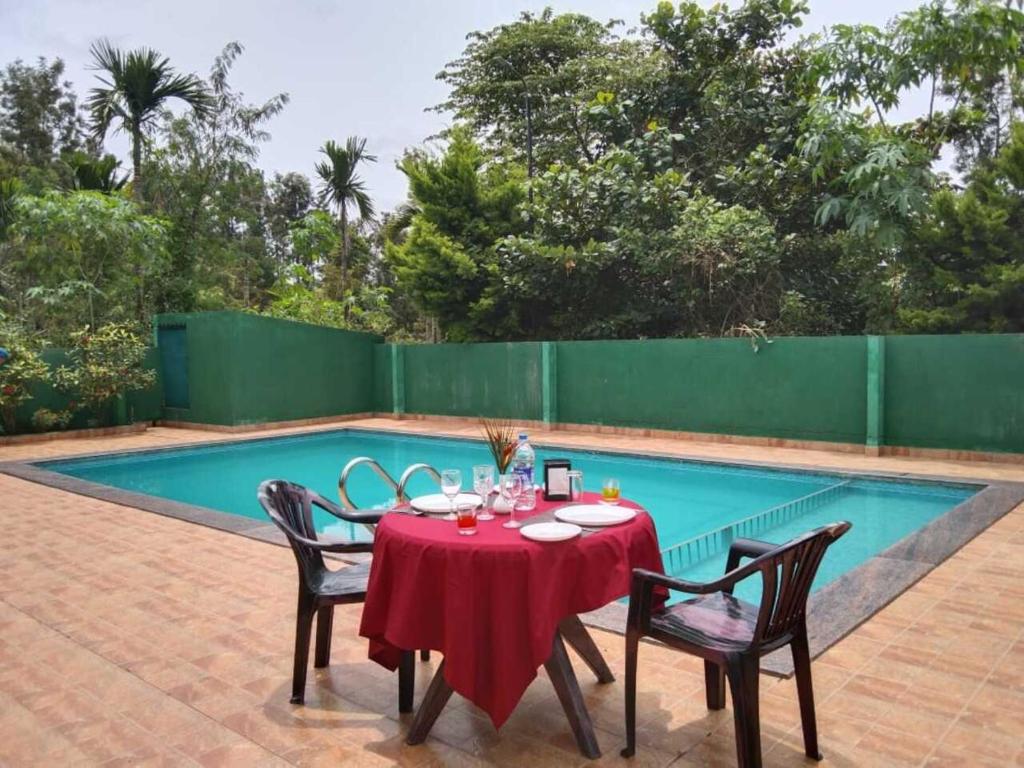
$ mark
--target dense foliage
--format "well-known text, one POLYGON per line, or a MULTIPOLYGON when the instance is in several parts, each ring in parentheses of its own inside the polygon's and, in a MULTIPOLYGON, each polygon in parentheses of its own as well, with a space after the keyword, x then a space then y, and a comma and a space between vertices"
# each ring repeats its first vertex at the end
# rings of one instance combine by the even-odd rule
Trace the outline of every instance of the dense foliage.
POLYGON ((32 386, 50 379, 50 370, 39 354, 38 340, 29 335, 18 325, 0 314, 0 337, 9 356, 0 365, 0 432, 13 433, 16 426, 15 422, 16 410, 23 403, 32 399, 32 386))
POLYGON ((72 334, 69 355, 71 364, 59 367, 54 375, 56 386, 71 396, 75 408, 87 408, 94 414, 101 414, 111 401, 128 392, 147 388, 155 383, 156 372, 144 366, 147 344, 144 338, 135 333, 130 325, 112 323, 93 329, 88 327, 72 334))
POLYGON ((122 51, 101 40, 92 47, 98 74, 84 111, 60 61, 12 62, 0 74, 0 308, 59 345, 86 324, 145 323, 154 312, 236 308, 407 338, 469 340, 717 335, 736 333, 992 332, 1024 330, 1024 15, 1017 4, 995 0, 932 0, 883 26, 843 25, 802 37, 803 0, 748 0, 734 6, 660 2, 631 29, 578 14, 528 13, 496 28, 469 34, 467 48, 439 73, 450 94, 437 109, 455 118, 437 146, 410 148, 399 166, 410 184, 407 204, 381 214, 359 172, 374 158, 374 141, 354 137, 309 148, 315 183, 298 171, 267 177, 259 168, 259 151, 289 96, 274 93, 253 104, 231 86, 231 71, 243 48, 229 43, 204 78, 176 71, 167 58, 151 50, 122 51), (114 126, 127 131, 132 152, 131 177, 102 149, 102 137, 114 126), (911 93, 926 106, 903 120, 911 93))

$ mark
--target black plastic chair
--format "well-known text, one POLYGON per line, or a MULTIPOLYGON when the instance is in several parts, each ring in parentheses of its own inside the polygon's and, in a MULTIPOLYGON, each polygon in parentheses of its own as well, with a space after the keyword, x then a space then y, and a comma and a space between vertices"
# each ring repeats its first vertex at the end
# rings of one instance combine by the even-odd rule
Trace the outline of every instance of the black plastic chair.
MULTIPOLYGON (((347 511, 305 487, 282 480, 267 480, 260 484, 258 494, 259 502, 270 518, 286 535, 297 561, 299 578, 293 680, 291 703, 303 704, 313 618, 318 619, 314 666, 320 668, 329 665, 334 605, 360 603, 365 600, 369 570, 369 564, 356 564, 334 570, 329 569, 324 562, 323 553, 368 553, 372 551, 372 542, 348 543, 325 542, 318 539, 312 520, 312 507, 316 506, 345 522, 372 524, 378 523, 384 512, 377 510, 347 511)), ((414 686, 414 655, 412 651, 404 651, 399 668, 399 712, 412 712, 414 686)))
POLYGON ((640 569, 633 570, 626 638, 626 726, 627 746, 621 751, 624 758, 635 754, 636 676, 639 641, 643 635, 704 659, 707 707, 714 710, 725 707, 725 681, 728 677, 733 704, 738 763, 741 768, 759 768, 761 761, 759 714, 759 657, 790 644, 793 656, 806 756, 820 761, 806 624, 806 603, 815 575, 828 547, 851 528, 850 522, 838 522, 809 532, 781 545, 739 538, 731 544, 724 577, 710 583, 695 583, 640 569), (733 597, 734 585, 754 574, 761 574, 763 590, 759 607, 733 597), (682 591, 700 596, 655 613, 652 609, 655 587, 682 591), (743 557, 755 559, 740 568, 743 557))

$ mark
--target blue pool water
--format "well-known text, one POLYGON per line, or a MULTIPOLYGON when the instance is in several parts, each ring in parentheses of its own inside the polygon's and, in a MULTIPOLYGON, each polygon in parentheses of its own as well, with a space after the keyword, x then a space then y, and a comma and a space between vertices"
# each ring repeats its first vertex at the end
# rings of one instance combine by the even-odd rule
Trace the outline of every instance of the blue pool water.
MULTIPOLYGON (((653 515, 669 571, 690 579, 710 579, 722 574, 729 537, 748 536, 780 542, 818 525, 838 520, 851 520, 854 529, 832 548, 814 585, 819 588, 951 509, 977 491, 978 487, 858 479, 821 473, 789 472, 655 458, 538 448, 538 467, 544 458, 565 457, 584 473, 585 487, 596 491, 605 476, 620 478, 623 495, 640 503, 653 515)), ((259 483, 266 478, 284 478, 309 487, 336 501, 340 469, 355 456, 371 456, 396 478, 411 463, 424 462, 439 468, 461 468, 466 486, 471 483, 471 465, 490 462, 487 448, 480 442, 344 429, 308 434, 199 447, 40 463, 47 469, 103 484, 266 521, 254 494, 259 483)), ((349 486, 352 500, 363 507, 389 504, 391 491, 368 467, 355 470, 349 486)), ((318 513, 317 529, 363 538, 367 535, 362 528, 338 523, 326 513, 318 513)), ((437 492, 437 487, 422 473, 410 485, 410 494, 437 492)))

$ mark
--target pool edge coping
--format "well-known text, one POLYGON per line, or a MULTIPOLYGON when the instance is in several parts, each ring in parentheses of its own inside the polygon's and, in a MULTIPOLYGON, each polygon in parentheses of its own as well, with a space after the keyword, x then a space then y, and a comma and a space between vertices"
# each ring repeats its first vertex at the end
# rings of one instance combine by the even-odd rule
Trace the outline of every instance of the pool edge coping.
MULTIPOLYGON (((581 447, 540 439, 537 446, 575 451, 804 474, 978 487, 978 492, 811 595, 808 608, 811 654, 814 659, 862 625, 1018 505, 1024 502, 1024 482, 917 473, 828 469, 747 459, 725 460, 659 452, 581 447)), ((148 449, 140 448, 30 460, 0 462, 0 473, 55 489, 145 511, 280 546, 288 546, 284 536, 272 523, 105 485, 50 470, 41 465, 67 461, 87 460, 145 453, 157 453, 349 431, 399 435, 424 439, 481 441, 467 436, 426 434, 359 426, 333 426, 278 435, 241 436, 224 440, 197 441, 148 449)), ((587 624, 623 635, 627 607, 615 602, 582 616, 587 624)), ((792 661, 784 648, 762 658, 761 671, 786 678, 793 673, 792 661)), ((337 559, 355 564, 368 558, 350 556, 337 559)))
MULTIPOLYGON (((697 464, 824 476, 837 476, 857 479, 900 480, 906 482, 983 487, 994 484, 1015 484, 1011 481, 981 478, 879 470, 863 471, 835 468, 822 469, 799 464, 776 463, 751 459, 724 459, 656 451, 641 451, 608 447, 594 448, 541 439, 532 442, 536 447, 560 449, 569 451, 667 461, 683 461, 697 464)), ((200 448, 212 448, 252 442, 261 442, 322 435, 334 432, 359 432, 395 435, 430 440, 451 440, 484 443, 484 437, 443 434, 429 434, 369 426, 338 426, 331 424, 320 428, 276 434, 246 435, 219 440, 191 441, 171 446, 162 446, 150 448, 129 448, 85 454, 76 454, 24 460, 0 461, 0 473, 6 465, 28 465, 42 469, 44 465, 65 462, 85 461, 138 454, 155 454, 200 448)))

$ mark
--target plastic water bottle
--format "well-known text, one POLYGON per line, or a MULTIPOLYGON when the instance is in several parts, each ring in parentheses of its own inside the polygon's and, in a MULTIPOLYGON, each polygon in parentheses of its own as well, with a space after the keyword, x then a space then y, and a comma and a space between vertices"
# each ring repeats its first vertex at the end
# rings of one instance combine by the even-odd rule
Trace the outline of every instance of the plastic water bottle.
POLYGON ((522 477, 523 489, 523 494, 520 506, 525 509, 534 509, 536 502, 534 480, 535 452, 528 442, 528 437, 526 433, 520 433, 517 447, 513 457, 512 472, 522 477))

